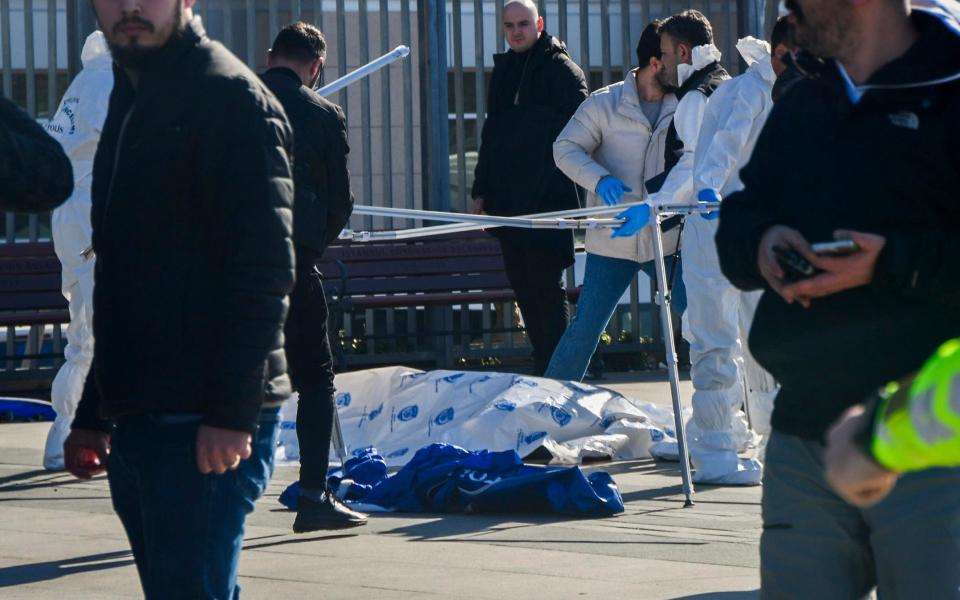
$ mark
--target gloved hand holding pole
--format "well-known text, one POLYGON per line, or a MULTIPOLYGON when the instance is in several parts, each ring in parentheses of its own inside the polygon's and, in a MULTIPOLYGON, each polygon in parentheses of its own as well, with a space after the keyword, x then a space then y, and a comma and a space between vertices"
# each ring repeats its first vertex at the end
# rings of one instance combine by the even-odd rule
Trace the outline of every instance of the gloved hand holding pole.
MULTIPOLYGON (((710 189, 703 189, 697 194, 698 202, 705 205, 715 203, 719 204, 721 201, 721 196, 716 190, 710 189)), ((706 220, 715 220, 720 218, 720 211, 718 210, 699 213, 701 217, 706 220)))

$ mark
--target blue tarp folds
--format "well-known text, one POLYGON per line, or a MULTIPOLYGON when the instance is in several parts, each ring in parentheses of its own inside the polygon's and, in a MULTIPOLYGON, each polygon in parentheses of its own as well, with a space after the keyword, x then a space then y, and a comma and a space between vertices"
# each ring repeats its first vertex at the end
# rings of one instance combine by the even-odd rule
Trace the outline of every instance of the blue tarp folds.
MULTIPOLYGON (((602 517, 617 514, 624 511, 623 500, 613 480, 606 472, 595 472, 586 477, 579 467, 548 467, 525 465, 515 451, 496 452, 480 451, 471 452, 452 445, 437 443, 421 448, 407 465, 392 477, 386 477, 386 469, 378 466, 383 460, 371 449, 346 462, 343 478, 353 480, 358 484, 351 487, 347 498, 404 512, 534 512, 586 517, 602 517)), ((295 504, 296 491, 288 489, 280 499, 286 505, 295 504)), ((335 489, 341 478, 334 476, 329 483, 335 489)))

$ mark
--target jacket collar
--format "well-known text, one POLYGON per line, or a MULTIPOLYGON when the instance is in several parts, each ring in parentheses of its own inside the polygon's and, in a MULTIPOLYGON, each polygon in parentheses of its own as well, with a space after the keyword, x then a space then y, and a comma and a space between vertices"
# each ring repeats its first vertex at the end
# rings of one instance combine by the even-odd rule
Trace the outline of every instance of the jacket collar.
POLYGON ((631 119, 647 123, 653 133, 669 122, 675 110, 678 102, 676 96, 670 93, 664 95, 662 102, 660 115, 656 123, 649 123, 646 116, 641 107, 639 95, 636 86, 636 69, 633 69, 624 80, 616 112, 631 119))
POLYGON ((87 68, 105 58, 109 59, 110 55, 108 46, 104 35, 101 31, 96 30, 87 37, 81 52, 81 59, 83 68, 87 68))
POLYGON ((293 81, 299 86, 303 85, 299 75, 291 69, 287 67, 274 67, 267 70, 263 75, 276 75, 293 81))
POLYGON ((505 52, 494 54, 494 59, 495 65, 509 58, 521 57, 525 55, 529 55, 529 60, 536 61, 541 57, 559 53, 568 54, 564 43, 547 32, 543 31, 538 40, 526 53, 519 54, 508 48, 505 52))
POLYGON ((933 86, 960 80, 960 31, 955 20, 951 19, 948 15, 921 9, 915 9, 911 17, 919 35, 918 39, 904 55, 881 68, 864 86, 865 90, 876 89, 890 89, 933 86))
POLYGON ((772 85, 776 80, 776 75, 773 68, 769 43, 749 36, 739 40, 737 44, 737 49, 739 53, 748 66, 748 71, 753 72, 760 76, 763 80, 772 85))
MULTIPOLYGON (((147 83, 151 82, 157 78, 180 69, 180 62, 187 53, 207 39, 200 17, 196 16, 188 22, 184 30, 177 35, 173 35, 168 42, 148 59, 140 69, 141 88, 147 83)), ((123 69, 114 64, 114 72, 118 79, 130 83, 123 69)))
POLYGON ((918 39, 906 53, 883 67, 864 84, 858 86, 850 79, 842 65, 838 61, 818 59, 807 53, 800 53, 793 63, 805 77, 822 81, 844 91, 851 103, 856 104, 869 92, 885 92, 934 87, 960 81, 960 28, 950 14, 933 10, 914 8, 911 17, 919 33, 918 39))

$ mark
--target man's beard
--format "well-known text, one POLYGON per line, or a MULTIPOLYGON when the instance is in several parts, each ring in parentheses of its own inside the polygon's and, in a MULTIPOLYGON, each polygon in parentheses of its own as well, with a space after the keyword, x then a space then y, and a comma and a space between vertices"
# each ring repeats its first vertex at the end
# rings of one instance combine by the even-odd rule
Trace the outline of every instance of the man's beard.
MULTIPOLYGON (((181 36, 185 30, 185 26, 182 22, 183 8, 180 1, 175 3, 174 24, 170 37, 162 46, 146 47, 134 43, 128 46, 121 46, 114 43, 111 36, 107 36, 108 47, 114 60, 120 67, 130 69, 141 69, 152 61, 168 43, 181 36)), ((122 20, 114 26, 114 36, 121 26, 130 23, 136 23, 145 26, 152 34, 155 30, 155 26, 150 22, 137 16, 122 20)))
POLYGON ((671 82, 671 73, 669 73, 665 66, 656 72, 655 77, 656 81, 658 82, 665 92, 669 93, 678 89, 679 88, 676 75, 671 82))
POLYGON ((852 28, 853 12, 851 8, 843 3, 830 0, 831 8, 827 9, 825 3, 818 7, 811 6, 805 12, 795 0, 787 0, 786 5, 793 13, 795 21, 794 33, 797 46, 820 58, 841 58, 851 46, 855 44, 855 35, 852 28))

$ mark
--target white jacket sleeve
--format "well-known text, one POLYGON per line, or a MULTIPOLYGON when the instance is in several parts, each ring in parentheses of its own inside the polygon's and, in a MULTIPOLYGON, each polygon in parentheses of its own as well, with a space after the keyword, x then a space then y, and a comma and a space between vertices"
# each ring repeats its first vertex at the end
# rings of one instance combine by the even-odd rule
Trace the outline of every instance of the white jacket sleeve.
POLYGON ((699 92, 691 92, 686 94, 679 104, 674 116, 674 124, 679 138, 684 144, 683 154, 678 164, 672 169, 662 187, 658 192, 650 197, 650 204, 685 204, 693 202, 694 196, 693 182, 694 158, 704 114, 708 103, 708 97, 699 92))
POLYGON ((592 158, 592 153, 603 143, 603 129, 596 116, 598 100, 596 96, 592 96, 583 102, 559 135, 553 146, 553 153, 556 165, 563 173, 577 184, 591 192, 595 190, 600 180, 610 174, 609 170, 598 163, 592 158))
POLYGON ((716 130, 712 132, 709 138, 701 140, 700 144, 709 144, 708 148, 701 148, 702 159, 695 167, 694 180, 695 194, 704 189, 710 189, 721 192, 736 169, 740 168, 740 157, 751 136, 755 121, 763 112, 763 91, 751 86, 740 86, 735 94, 719 103, 711 103, 709 108, 717 119, 716 130))

